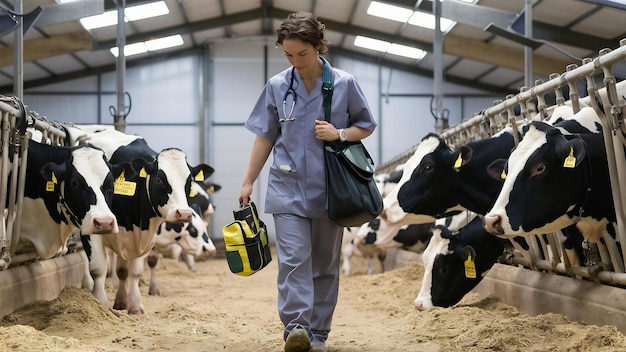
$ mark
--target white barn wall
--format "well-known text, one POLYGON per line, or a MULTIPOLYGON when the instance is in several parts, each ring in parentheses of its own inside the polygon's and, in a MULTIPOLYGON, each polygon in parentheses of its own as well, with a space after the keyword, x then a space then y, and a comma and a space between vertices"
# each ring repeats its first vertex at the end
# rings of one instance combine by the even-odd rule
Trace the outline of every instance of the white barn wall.
MULTIPOLYGON (((237 202, 254 135, 242 127, 267 79, 289 66, 280 48, 275 48, 272 40, 253 39, 246 41, 218 42, 207 46, 207 55, 190 55, 141 66, 127 67, 126 88, 132 99, 132 109, 127 119, 127 133, 141 134, 156 151, 172 146, 186 151, 190 165, 204 162, 216 168, 211 180, 223 187, 214 196, 216 211, 212 225, 212 236, 221 238, 221 227, 232 220, 232 211, 238 206, 237 202), (206 103, 201 105, 199 85, 202 75, 207 80, 204 84, 206 103), (205 119, 206 132, 199 129, 200 118, 205 119), (204 151, 200 150, 203 137, 206 147, 204 151), (202 65, 203 56, 208 61, 202 65), (200 160, 200 155, 205 155, 205 160, 200 160), (203 75, 203 67, 209 68, 203 75)), ((377 163, 385 162, 415 145, 429 132, 434 131, 434 120, 430 113, 430 98, 433 86, 432 79, 332 54, 332 48, 328 57, 332 65, 352 73, 357 77, 380 127, 364 142, 377 163)), ((28 107, 53 120, 64 122, 112 124, 113 120, 108 107, 116 105, 116 74, 110 73, 27 90, 24 95, 28 107)), ((456 124, 471 117, 473 113, 492 105, 493 100, 504 97, 488 97, 481 91, 444 82, 443 107, 450 111, 450 125, 456 124)), ((254 187, 253 199, 264 212, 267 176, 270 160, 266 165, 254 187)), ((274 224, 270 216, 263 215, 273 237, 274 224)))

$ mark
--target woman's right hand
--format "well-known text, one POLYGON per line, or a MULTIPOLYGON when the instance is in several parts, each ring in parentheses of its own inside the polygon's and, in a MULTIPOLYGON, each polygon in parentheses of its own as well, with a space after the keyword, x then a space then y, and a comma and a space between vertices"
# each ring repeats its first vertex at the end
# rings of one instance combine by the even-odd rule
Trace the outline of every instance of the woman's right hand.
POLYGON ((253 188, 252 184, 243 184, 242 187, 239 198, 239 204, 243 207, 247 206, 250 199, 251 193, 252 195, 253 188))

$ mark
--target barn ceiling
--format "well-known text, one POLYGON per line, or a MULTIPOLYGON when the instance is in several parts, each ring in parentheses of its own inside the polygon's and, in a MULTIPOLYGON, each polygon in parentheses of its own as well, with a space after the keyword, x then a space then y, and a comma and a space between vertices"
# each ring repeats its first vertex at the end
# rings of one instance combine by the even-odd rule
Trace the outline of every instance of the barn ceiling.
MULTIPOLYGON (((533 79, 547 80, 550 73, 563 73, 567 65, 586 57, 596 57, 602 48, 617 48, 621 39, 626 38, 626 5, 615 4, 608 0, 479 0, 473 5, 454 0, 441 2, 441 16, 458 22, 443 38, 441 62, 434 59, 434 31, 369 15, 367 11, 370 0, 164 0, 170 13, 156 18, 127 23, 125 27, 127 44, 174 34, 181 34, 185 44, 170 49, 127 57, 127 67, 195 51, 211 42, 250 37, 267 36, 274 39, 275 29, 290 11, 304 10, 314 12, 326 26, 328 36, 332 43, 331 52, 433 78, 434 69, 442 70, 445 81, 503 94, 516 93, 524 83, 524 43, 532 47, 533 79), (380 53, 354 46, 354 40, 357 34, 422 49, 428 53, 422 60, 409 59, 386 53, 380 53), (532 5, 532 41, 524 40, 522 14, 527 3, 532 5)), ((116 10, 115 0, 83 0, 79 3, 57 4, 56 0, 21 0, 23 13, 34 11, 40 6, 42 11, 24 36, 23 57, 23 80, 25 89, 114 70, 116 59, 109 50, 116 45, 116 26, 85 30, 78 20, 86 12, 116 10)), ((0 37, 0 92, 11 94, 16 77, 14 65, 14 31, 0 37)), ((383 0, 382 2, 429 13, 433 12, 433 2, 429 0, 383 0)), ((15 9, 14 0, 0 0, 0 15, 7 21, 7 12, 1 8, 15 9)), ((626 68, 623 62, 614 68, 619 80, 626 78, 626 68)), ((126 8, 153 1, 126 0, 126 8)))

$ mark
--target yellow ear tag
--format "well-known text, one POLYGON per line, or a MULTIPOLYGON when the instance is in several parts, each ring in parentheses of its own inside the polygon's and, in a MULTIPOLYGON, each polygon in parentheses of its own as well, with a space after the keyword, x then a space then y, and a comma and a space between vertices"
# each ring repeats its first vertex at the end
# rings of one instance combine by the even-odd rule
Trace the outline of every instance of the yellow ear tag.
POLYGON ((464 263, 465 273, 466 278, 470 278, 475 279, 476 277, 476 273, 475 264, 473 260, 472 259, 471 255, 468 255, 468 257, 465 261, 464 263))
POLYGON ((460 152, 459 155, 454 164, 454 168, 460 168, 462 165, 462 156, 460 152))
POLYGON ((124 172, 123 170, 119 177, 115 180, 114 185, 114 194, 129 196, 133 196, 135 193, 136 187, 136 183, 134 182, 126 181, 125 178, 124 172))
POLYGON ((573 149, 574 148, 570 147, 570 154, 566 157, 564 162, 563 167, 568 168, 574 168, 576 163, 576 159, 573 154, 573 149))
POLYGON ((140 170, 139 177, 144 178, 148 177, 147 176, 147 173, 145 169, 145 167, 144 167, 140 170))
POLYGON ((196 181, 197 181, 201 182, 205 180, 205 179, 204 175, 203 170, 200 170, 196 175, 194 179, 196 181))
POLYGON ((197 195, 197 191, 192 188, 190 190, 189 197, 191 198, 196 196, 197 195))
POLYGON ((46 191, 49 192, 53 192, 55 188, 55 184, 59 183, 58 182, 54 173, 52 171, 51 180, 46 182, 46 191))
POLYGON ((502 180, 503 179, 506 179, 506 175, 507 177, 505 170, 504 172, 504 168, 500 176, 502 180))

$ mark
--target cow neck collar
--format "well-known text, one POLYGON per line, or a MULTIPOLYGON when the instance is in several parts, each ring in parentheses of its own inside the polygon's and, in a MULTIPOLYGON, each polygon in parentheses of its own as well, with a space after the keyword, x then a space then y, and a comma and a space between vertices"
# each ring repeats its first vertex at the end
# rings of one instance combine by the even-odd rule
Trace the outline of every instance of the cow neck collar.
POLYGON ((152 201, 150 189, 151 174, 147 174, 146 177, 146 194, 148 199, 148 203, 149 203, 153 213, 159 217, 162 217, 161 213, 152 201))
POLYGON ((69 218, 68 220, 73 224, 78 227, 80 227, 79 223, 79 219, 71 210, 67 204, 64 197, 63 198, 63 193, 61 189, 61 187, 59 187, 59 203, 60 203, 62 207, 62 212, 66 213, 66 218, 70 217, 69 218))
POLYGON ((582 217, 586 206, 589 199, 589 195, 592 189, 593 180, 592 179, 592 168, 591 159, 589 153, 586 142, 579 136, 577 136, 583 143, 583 144, 587 150, 585 154, 584 159, 582 163, 583 169, 583 181, 584 187, 583 191, 584 193, 583 197, 582 202, 579 203, 579 218, 582 217))

